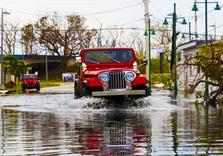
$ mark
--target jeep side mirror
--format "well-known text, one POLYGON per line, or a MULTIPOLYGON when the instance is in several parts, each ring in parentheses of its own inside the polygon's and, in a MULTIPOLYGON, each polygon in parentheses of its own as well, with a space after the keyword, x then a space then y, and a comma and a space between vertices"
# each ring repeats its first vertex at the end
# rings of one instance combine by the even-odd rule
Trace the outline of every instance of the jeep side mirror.
POLYGON ((142 59, 142 63, 143 65, 147 65, 148 63, 148 59, 142 59))

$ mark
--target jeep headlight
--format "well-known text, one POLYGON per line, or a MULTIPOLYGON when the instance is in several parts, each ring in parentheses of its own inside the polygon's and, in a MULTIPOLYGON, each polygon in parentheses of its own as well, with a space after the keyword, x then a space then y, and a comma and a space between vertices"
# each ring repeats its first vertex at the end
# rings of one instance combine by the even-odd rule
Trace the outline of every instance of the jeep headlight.
POLYGON ((132 81, 136 78, 136 74, 133 72, 131 71, 129 71, 125 73, 125 77, 126 81, 132 81))
POLYGON ((100 81, 104 82, 108 82, 109 81, 109 77, 108 73, 101 73, 101 75, 100 73, 98 77, 100 81))

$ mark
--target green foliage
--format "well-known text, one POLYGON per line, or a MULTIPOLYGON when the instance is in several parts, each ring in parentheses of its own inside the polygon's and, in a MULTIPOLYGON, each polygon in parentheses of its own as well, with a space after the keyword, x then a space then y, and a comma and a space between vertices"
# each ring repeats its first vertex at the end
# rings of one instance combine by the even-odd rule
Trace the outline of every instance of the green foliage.
MULTIPOLYGON (((151 67, 152 77, 151 75, 152 80, 152 84, 160 83, 164 84, 164 88, 170 88, 171 77, 169 73, 169 63, 167 59, 165 58, 164 57, 163 64, 163 72, 165 73, 160 73, 160 57, 153 57, 155 58, 151 58, 151 67)), ((137 52, 136 57, 137 55, 138 63, 138 68, 141 74, 146 74, 146 64, 143 64, 143 61, 142 61, 144 57, 143 52, 137 52)))
POLYGON ((214 45, 206 46, 202 46, 200 47, 200 51, 196 59, 195 63, 199 65, 204 73, 204 75, 208 77, 210 80, 215 81, 220 84, 223 85, 223 76, 222 78, 223 72, 222 62, 223 52, 223 42, 218 42, 220 43, 215 43, 214 45))
POLYGON ((5 70, 5 71, 15 75, 18 76, 21 74, 24 74, 26 70, 27 69, 25 64, 23 62, 19 62, 16 58, 11 55, 5 55, 3 58, 3 67, 5 70))
POLYGON ((73 67, 74 74, 75 73, 78 75, 80 75, 81 62, 77 61, 76 61, 73 67))
POLYGON ((160 83, 164 84, 164 88, 169 89, 171 85, 170 81, 171 83, 171 78, 170 74, 164 73, 159 74, 155 73, 153 73, 152 76, 152 84, 156 84, 160 83))
POLYGON ((21 37, 22 44, 23 44, 25 48, 24 47, 25 51, 25 54, 32 54, 33 52, 33 46, 36 39, 35 37, 34 26, 31 24, 27 24, 23 26, 21 30, 22 34, 22 39, 21 37))
MULTIPOLYGON (((155 57, 151 59, 151 71, 154 73, 160 73, 160 57, 155 57)), ((163 63, 163 73, 169 73, 169 61, 168 60, 164 58, 163 63)))
POLYGON ((199 52, 195 54, 197 55, 187 59, 185 62, 186 65, 192 65, 197 67, 201 69, 202 73, 199 75, 203 74, 203 77, 207 77, 208 79, 209 80, 205 80, 201 78, 197 79, 194 83, 190 89, 190 93, 193 93, 197 86, 201 83, 207 83, 210 85, 215 86, 211 92, 210 92, 208 97, 204 97, 209 103, 216 104, 216 102, 218 102, 219 97, 222 95, 223 89, 223 42, 219 42, 215 43, 211 43, 208 45, 204 45, 200 47, 199 48, 199 52))
MULTIPOLYGON (((136 53, 136 55, 138 62, 137 60, 139 70, 141 74, 142 73, 145 74, 146 72, 146 64, 142 64, 144 63, 143 60, 144 58, 145 60, 145 56, 144 56, 145 54, 141 51, 140 51, 136 53)), ((159 57, 155 57, 151 58, 151 69, 152 73, 160 73, 160 57, 158 56, 159 57)), ((163 73, 169 73, 169 62, 166 57, 164 57, 163 62, 163 73)))
POLYGON ((137 61, 138 69, 141 74, 145 74, 146 72, 146 64, 144 64, 143 59, 145 59, 145 57, 143 51, 137 51, 136 54, 137 61))

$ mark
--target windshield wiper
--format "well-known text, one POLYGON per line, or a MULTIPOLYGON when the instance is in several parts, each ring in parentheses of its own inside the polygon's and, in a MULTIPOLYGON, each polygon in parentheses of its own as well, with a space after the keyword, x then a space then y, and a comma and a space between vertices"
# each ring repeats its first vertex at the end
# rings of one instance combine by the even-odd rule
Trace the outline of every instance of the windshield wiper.
POLYGON ((100 64, 100 62, 89 59, 86 58, 87 61, 93 63, 100 64))
POLYGON ((111 60, 118 63, 122 63, 121 62, 113 58, 111 60))

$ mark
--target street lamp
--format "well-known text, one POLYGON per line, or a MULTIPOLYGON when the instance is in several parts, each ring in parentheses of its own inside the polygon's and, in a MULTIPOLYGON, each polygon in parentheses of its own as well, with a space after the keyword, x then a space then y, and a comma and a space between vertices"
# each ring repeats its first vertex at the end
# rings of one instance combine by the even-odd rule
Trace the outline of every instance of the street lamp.
MULTIPOLYGON (((172 78, 174 78, 174 98, 176 98, 177 94, 177 80, 176 63, 176 43, 178 33, 177 35, 176 31, 176 24, 178 19, 182 19, 184 20, 180 23, 184 25, 187 24, 187 23, 184 17, 177 17, 176 10, 176 3, 174 3, 174 11, 172 15, 171 13, 172 19, 172 43, 171 60, 170 67, 172 78), (175 67, 175 69, 172 68, 175 67)), ((163 23, 164 25, 168 25, 168 21, 167 20, 168 17, 166 17, 163 23)))
MULTIPOLYGON (((193 6, 192 11, 197 11, 199 10, 197 6, 197 4, 205 4, 205 43, 207 46, 208 42, 208 3, 212 3, 216 4, 215 9, 215 10, 219 10, 221 9, 219 3, 217 2, 208 2, 208 0, 203 1, 205 2, 197 2, 195 1, 193 6)), ((205 97, 208 97, 209 91, 208 83, 206 81, 205 85, 205 97)), ((205 79, 208 80, 207 76, 205 79)))
MULTIPOLYGON (((3 16, 11 13, 8 12, 3 10, 3 7, 1 10, 1 61, 3 57, 4 50, 3 45, 4 47, 3 39, 4 25, 4 23, 3 16)), ((0 78, 1 84, 1 86, 4 82, 4 78, 3 74, 4 76, 3 67, 2 60, 1 62, 0 74, 1 78, 0 76, 1 80, 0 78)))
POLYGON ((3 10, 3 7, 1 10, 1 54, 2 56, 4 51, 3 46, 4 46, 3 43, 3 39, 4 25, 4 20, 3 19, 4 15, 7 15, 11 13, 8 12, 3 10))
POLYGON ((148 70, 149 84, 149 91, 151 94, 151 85, 152 87, 151 82, 151 35, 155 35, 155 30, 153 29, 151 29, 150 18, 148 20, 148 30, 145 30, 144 36, 148 36, 148 45, 149 43, 148 52, 148 59, 149 63, 148 67, 149 69, 148 70))
POLYGON ((195 38, 198 38, 198 34, 196 33, 192 33, 191 30, 191 22, 187 22, 189 23, 189 30, 188 28, 189 32, 187 33, 182 33, 182 38, 187 38, 184 36, 188 34, 189 38, 189 42, 190 41, 192 40, 192 36, 195 36, 195 38))

